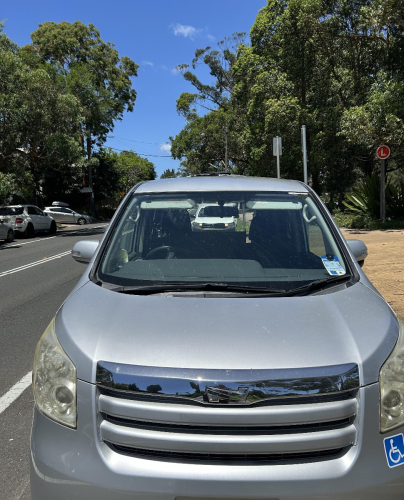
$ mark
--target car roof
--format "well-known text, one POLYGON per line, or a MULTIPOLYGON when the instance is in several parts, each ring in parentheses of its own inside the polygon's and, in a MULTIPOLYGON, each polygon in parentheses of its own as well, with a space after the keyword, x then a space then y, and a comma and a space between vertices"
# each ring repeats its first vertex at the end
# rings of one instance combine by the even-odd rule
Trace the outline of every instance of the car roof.
POLYGON ((179 192, 216 191, 260 191, 291 192, 308 193, 309 189, 304 183, 296 180, 290 180, 284 179, 228 175, 202 176, 160 179, 151 181, 147 181, 137 186, 134 190, 137 193, 179 192))
MULTIPOLYGON (((18 204, 16 205, 4 205, 0 206, 0 208, 20 208, 32 206, 36 207, 36 205, 28 204, 18 204)), ((39 208, 38 206, 37 208, 39 208)))

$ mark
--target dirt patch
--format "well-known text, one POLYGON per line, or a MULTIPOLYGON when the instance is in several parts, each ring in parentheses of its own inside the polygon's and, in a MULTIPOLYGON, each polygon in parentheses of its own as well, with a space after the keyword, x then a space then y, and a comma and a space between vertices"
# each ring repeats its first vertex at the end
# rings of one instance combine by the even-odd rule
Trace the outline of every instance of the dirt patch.
POLYGON ((368 247, 368 256, 365 261, 363 269, 367 276, 400 318, 404 318, 404 268, 403 264, 404 244, 404 230, 367 231, 357 230, 342 230, 346 239, 358 239, 363 241, 368 247))

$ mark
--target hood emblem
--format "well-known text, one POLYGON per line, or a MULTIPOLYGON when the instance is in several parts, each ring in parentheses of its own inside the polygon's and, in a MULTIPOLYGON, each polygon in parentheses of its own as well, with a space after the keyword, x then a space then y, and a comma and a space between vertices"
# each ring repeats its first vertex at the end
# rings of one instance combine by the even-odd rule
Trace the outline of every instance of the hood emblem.
POLYGON ((235 404, 240 403, 246 403, 249 391, 249 386, 241 386, 236 389, 231 389, 223 385, 214 385, 212 386, 206 386, 203 398, 204 402, 224 404, 231 403, 235 404))

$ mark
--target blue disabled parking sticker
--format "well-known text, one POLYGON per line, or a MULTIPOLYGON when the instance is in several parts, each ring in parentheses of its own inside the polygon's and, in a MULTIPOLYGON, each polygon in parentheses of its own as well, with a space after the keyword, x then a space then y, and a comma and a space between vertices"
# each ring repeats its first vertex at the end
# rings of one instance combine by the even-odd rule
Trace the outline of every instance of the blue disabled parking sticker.
POLYGON ((384 439, 384 445, 387 461, 390 468, 395 467, 404 463, 404 438, 403 434, 398 434, 384 439))
POLYGON ((326 254, 328 255, 321 256, 322 261, 324 266, 330 275, 342 275, 346 274, 346 272, 342 266, 337 256, 334 256, 330 254, 326 254))

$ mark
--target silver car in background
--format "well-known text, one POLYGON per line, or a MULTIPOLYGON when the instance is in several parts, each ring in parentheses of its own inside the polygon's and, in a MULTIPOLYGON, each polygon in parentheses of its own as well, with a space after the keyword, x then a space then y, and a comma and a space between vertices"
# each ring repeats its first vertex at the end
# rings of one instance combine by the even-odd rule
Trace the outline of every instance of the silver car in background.
POLYGON ((51 206, 45 207, 44 212, 45 213, 53 217, 56 221, 60 223, 73 224, 77 224, 82 225, 91 223, 91 217, 87 215, 79 213, 67 207, 59 206, 55 206, 51 206))
POLYGON ((297 181, 219 175, 159 180, 142 183, 133 188, 120 205, 102 240, 76 242, 72 254, 76 260, 90 265, 43 335, 34 354, 33 383, 35 406, 31 442, 31 500, 216 500, 381 500, 401 500, 404 495, 404 332, 392 310, 369 281, 359 265, 367 255, 364 243, 345 241, 321 200, 309 187, 297 181), (189 211, 201 204, 234 205, 238 211, 237 231, 193 230, 189 211))

